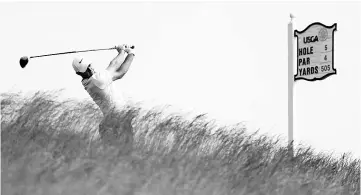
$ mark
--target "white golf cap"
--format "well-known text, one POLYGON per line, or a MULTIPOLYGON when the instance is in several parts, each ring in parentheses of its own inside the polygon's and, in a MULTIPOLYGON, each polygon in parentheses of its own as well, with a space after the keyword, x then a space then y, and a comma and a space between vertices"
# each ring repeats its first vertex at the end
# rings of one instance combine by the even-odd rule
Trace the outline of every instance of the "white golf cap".
POLYGON ((86 71, 89 65, 90 63, 91 65, 91 63, 87 61, 83 58, 79 57, 78 57, 74 58, 74 59, 72 63, 73 69, 74 67, 75 72, 80 72, 82 73, 86 71))

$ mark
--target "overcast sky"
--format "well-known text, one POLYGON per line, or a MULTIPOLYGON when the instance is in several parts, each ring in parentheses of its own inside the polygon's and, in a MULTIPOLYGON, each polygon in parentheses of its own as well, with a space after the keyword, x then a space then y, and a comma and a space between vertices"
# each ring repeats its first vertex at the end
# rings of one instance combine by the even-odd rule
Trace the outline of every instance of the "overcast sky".
MULTIPOLYGON (((250 132, 260 129, 260 132, 287 137, 287 27, 290 20, 289 14, 293 13, 296 17, 295 21, 296 29, 301 31, 313 22, 320 22, 330 26, 337 22, 334 46, 334 62, 337 73, 321 81, 312 82, 299 80, 295 83, 294 94, 294 137, 296 142, 311 145, 320 151, 341 153, 351 152, 360 157, 361 104, 360 61, 361 48, 360 39, 361 12, 360 3, 321 3, 269 2, 258 3, 250 2, 240 2, 218 3, 212 2, 154 3, 150 2, 136 3, 113 2, 105 3, 68 2, 58 3, 22 3, 2 2, 0 6, 0 18, 1 30, 0 37, 1 69, 0 74, 1 92, 16 89, 26 91, 32 90, 65 89, 67 97, 90 98, 81 84, 81 78, 74 74, 71 63, 76 54, 32 59, 24 70, 19 67, 19 57, 68 51, 111 47, 118 44, 127 43, 136 45, 137 50, 136 57, 126 76, 114 84, 118 91, 125 99, 133 101, 142 101, 149 106, 171 104, 174 109, 189 112, 209 113, 209 118, 218 120, 220 124, 232 124, 244 121, 250 132)), ((114 50, 80 54, 93 62, 96 69, 106 68, 110 61, 118 53, 114 50)))

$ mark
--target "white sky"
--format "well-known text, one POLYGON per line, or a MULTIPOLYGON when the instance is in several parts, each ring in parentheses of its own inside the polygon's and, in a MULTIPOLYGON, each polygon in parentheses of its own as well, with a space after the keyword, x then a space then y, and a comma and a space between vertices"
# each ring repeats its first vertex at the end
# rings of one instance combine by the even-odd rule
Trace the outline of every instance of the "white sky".
MULTIPOLYGON (((296 14, 296 29, 300 31, 313 22, 320 22, 326 25, 338 24, 335 34, 335 66, 337 74, 318 82, 297 81, 295 85, 294 100, 294 141, 311 145, 321 151, 351 152, 360 157, 361 104, 360 59, 361 50, 360 46, 361 4, 356 2, 352 3, 304 2, 305 3, 283 2, 273 3, 233 2, 225 3, 205 2, 161 3, 147 2, 127 3, 123 2, 93 3, 80 2, 46 3, 23 3, 1 2, 0 7, 0 20, 1 28, 0 37, 1 69, 0 73, 1 93, 10 89, 31 90, 54 89, 65 88, 69 97, 90 98, 80 83, 81 78, 74 74, 71 64, 74 54, 32 59, 24 70, 19 67, 20 56, 29 56, 68 51, 111 47, 123 43, 135 44, 137 48, 137 55, 127 75, 114 85, 124 97, 136 101, 145 101, 148 106, 169 104, 186 112, 209 113, 210 119, 216 119, 222 124, 232 124, 245 121, 251 132, 259 128, 262 133, 287 137, 287 28, 290 13, 296 14)), ((116 51, 100 51, 80 54, 94 62, 96 68, 105 68, 116 54, 116 51)))

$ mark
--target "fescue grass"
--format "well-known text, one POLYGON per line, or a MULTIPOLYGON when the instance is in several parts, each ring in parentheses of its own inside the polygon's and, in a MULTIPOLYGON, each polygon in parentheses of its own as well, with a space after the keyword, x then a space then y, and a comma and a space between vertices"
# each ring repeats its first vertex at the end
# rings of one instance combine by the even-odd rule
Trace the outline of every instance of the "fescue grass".
POLYGON ((55 92, 39 92, 31 96, 11 92, 1 94, 1 164, 2 162, 1 194, 64 194, 75 195, 82 194, 161 195, 181 194, 220 195, 236 194, 241 195, 301 195, 322 194, 327 195, 360 194, 360 159, 355 159, 349 153, 336 158, 329 154, 317 153, 310 147, 297 147, 293 159, 287 157, 287 147, 282 145, 280 138, 270 137, 256 133, 251 134, 241 125, 219 127, 215 121, 208 120, 203 114, 188 120, 179 115, 166 115, 161 111, 155 109, 149 110, 142 109, 139 105, 130 105, 124 109, 124 113, 118 120, 131 120, 134 134, 134 152, 129 155, 118 155, 122 149, 104 145, 97 140, 97 130, 102 114, 95 104, 90 101, 64 100, 57 98, 59 94, 55 92))

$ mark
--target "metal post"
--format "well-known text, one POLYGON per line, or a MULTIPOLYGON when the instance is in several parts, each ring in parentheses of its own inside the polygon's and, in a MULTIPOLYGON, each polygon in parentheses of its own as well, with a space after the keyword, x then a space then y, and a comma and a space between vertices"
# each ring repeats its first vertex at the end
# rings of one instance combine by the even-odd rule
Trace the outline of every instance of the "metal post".
POLYGON ((294 54, 294 26, 293 20, 294 16, 290 13, 291 20, 288 25, 288 148, 290 157, 293 157, 293 106, 293 94, 294 80, 294 76, 293 69, 295 65, 294 54))

